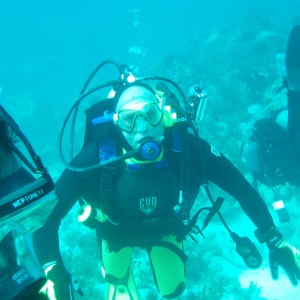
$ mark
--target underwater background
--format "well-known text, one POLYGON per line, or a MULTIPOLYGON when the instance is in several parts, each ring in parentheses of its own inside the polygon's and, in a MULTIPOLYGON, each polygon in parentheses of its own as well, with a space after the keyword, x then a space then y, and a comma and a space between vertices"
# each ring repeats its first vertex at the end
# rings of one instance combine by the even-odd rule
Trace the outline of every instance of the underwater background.
MULTIPOLYGON (((245 1, 161 0, 112 0, 108 1, 94 0, 52 0, 0 1, 0 102, 14 117, 52 174, 53 178, 57 179, 64 167, 59 157, 58 146, 59 132, 66 113, 78 96, 86 79, 98 64, 107 59, 129 65, 136 76, 141 77, 153 75, 165 76, 177 82, 186 93, 192 84, 202 84, 208 95, 207 110, 200 126, 200 134, 224 154, 251 180, 251 176, 240 154, 241 145, 249 133, 251 126, 256 119, 269 116, 271 111, 286 105, 285 91, 274 93, 281 85, 285 73, 284 54, 287 39, 293 17, 300 12, 300 0, 249 0, 245 1)), ((268 255, 266 247, 259 245, 253 235, 254 227, 243 213, 234 199, 212 187, 213 196, 222 195, 227 199, 221 210, 233 230, 244 236, 248 236, 255 242, 263 256, 263 265, 257 270, 248 269, 235 251, 235 246, 219 220, 215 217, 205 232, 205 240, 198 236, 198 244, 187 238, 185 249, 189 257, 187 263, 187 290, 179 299, 241 300, 246 299, 299 300, 300 288, 292 286, 282 273, 278 281, 272 281, 268 267, 268 255)), ((105 299, 105 284, 102 279, 94 232, 76 223, 76 207, 65 219, 61 228, 61 248, 66 266, 77 277, 86 295, 77 299, 105 299)), ((282 232, 289 241, 299 248, 300 189, 286 185, 276 190, 283 197, 291 217, 291 222, 281 224, 272 208, 273 192, 264 186, 259 186, 261 192, 282 232)), ((142 299, 159 299, 153 280, 150 267, 144 252, 138 249, 134 253, 134 271, 142 299)), ((112 71, 108 69, 98 78, 101 83, 115 78, 112 71)), ((195 209, 208 203, 204 192, 200 191, 199 199, 196 203, 195 209)), ((78 130, 75 135, 83 136, 82 130, 78 130)))

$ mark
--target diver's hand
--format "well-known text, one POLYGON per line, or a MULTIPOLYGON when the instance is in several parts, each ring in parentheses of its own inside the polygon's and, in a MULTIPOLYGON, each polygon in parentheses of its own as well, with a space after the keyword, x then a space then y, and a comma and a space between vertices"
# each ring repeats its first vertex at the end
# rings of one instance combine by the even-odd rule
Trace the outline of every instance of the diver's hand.
POLYGON ((300 278, 300 251, 293 246, 289 244, 286 240, 282 239, 279 244, 274 245, 273 246, 271 242, 267 242, 270 251, 269 256, 270 268, 272 277, 274 280, 278 279, 278 266, 281 266, 285 271, 288 277, 292 284, 296 286, 300 278))
POLYGON ((278 267, 280 266, 283 268, 292 284, 296 286, 299 280, 300 282, 300 251, 298 250, 287 242, 277 228, 278 227, 273 226, 269 231, 263 233, 257 230, 255 232, 257 239, 262 243, 266 242, 269 249, 269 258, 271 275, 274 280, 278 280, 278 267))
POLYGON ((46 268, 45 272, 48 280, 46 284, 43 288, 42 291, 48 296, 50 300, 54 299, 57 300, 71 300, 75 299, 74 292, 78 293, 79 295, 83 296, 83 293, 75 277, 70 274, 63 266, 57 264, 53 264, 46 268))

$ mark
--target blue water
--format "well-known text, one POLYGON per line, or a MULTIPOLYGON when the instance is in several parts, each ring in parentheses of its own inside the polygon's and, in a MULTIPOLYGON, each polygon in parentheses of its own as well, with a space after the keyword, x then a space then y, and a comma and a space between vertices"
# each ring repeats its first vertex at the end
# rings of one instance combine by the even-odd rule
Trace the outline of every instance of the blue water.
MULTIPOLYGON (((126 1, 120 0, 72 0, 26 0, 2 0, 0 4, 0 102, 16 119, 55 177, 59 175, 62 165, 59 160, 57 144, 58 134, 64 117, 70 105, 74 102, 90 72, 103 60, 110 59, 133 66, 138 75, 148 74, 159 65, 164 65, 164 72, 178 78, 184 73, 184 86, 187 80, 196 81, 201 70, 201 79, 206 78, 210 97, 208 108, 214 118, 225 120, 224 110, 213 113, 214 107, 219 107, 218 100, 221 96, 215 92, 219 80, 232 101, 236 100, 232 92, 236 92, 243 102, 241 106, 225 102, 230 106, 236 107, 235 117, 231 118, 234 125, 227 125, 221 122, 214 124, 204 122, 204 128, 211 128, 209 136, 224 147, 220 150, 230 157, 239 159, 238 139, 240 137, 237 131, 240 123, 250 121, 246 118, 247 106, 258 103, 263 107, 262 99, 257 99, 261 94, 252 98, 243 89, 231 91, 224 83, 218 75, 223 73, 213 73, 214 69, 224 69, 224 76, 229 74, 227 62, 235 58, 225 56, 226 52, 217 52, 225 57, 218 57, 219 65, 214 58, 211 64, 204 69, 200 69, 195 44, 197 37, 213 32, 221 39, 225 29, 227 38, 225 46, 231 46, 228 35, 232 32, 237 33, 241 27, 236 26, 240 19, 254 12, 262 17, 261 22, 265 22, 261 28, 282 34, 280 38, 283 42, 295 14, 300 14, 300 0, 249 0, 245 1, 229 0, 213 0, 209 1, 197 0, 130 0, 126 1), (184 69, 183 61, 187 61, 188 69, 184 69), (216 77, 214 82, 211 74, 209 68, 216 77), (179 59, 180 63, 173 63, 179 59)), ((258 59, 265 54, 272 63, 276 52, 283 52, 285 45, 273 44, 272 51, 266 54, 260 44, 253 50, 258 59)), ((231 263, 230 253, 224 253, 218 257, 215 251, 214 256, 208 258, 211 269, 218 272, 219 264, 213 260, 217 257, 221 261, 224 254, 231 263)), ((224 45, 220 44, 207 47, 206 53, 201 53, 201 43, 198 54, 204 55, 221 50, 224 45)), ((235 275, 246 270, 234 260, 237 271, 230 264, 225 266, 235 275)), ((265 285, 269 296, 275 286, 268 281, 266 285, 259 276, 258 282, 265 285)), ((189 267, 189 271, 196 283, 199 275, 197 268, 189 267)), ((101 276, 97 273, 92 279, 96 286, 87 286, 92 295, 91 289, 97 290, 96 284, 101 276)), ((228 239, 204 248, 208 251, 229 241, 228 239)), ((255 90, 262 89, 255 80, 247 85, 255 90)), ((237 54, 245 52, 243 42, 238 43, 237 54)), ((260 64, 256 70, 271 72, 267 67, 260 64)), ((267 84, 271 84, 277 79, 267 74, 267 84)), ((77 256, 72 263, 80 273, 77 256)), ((103 73, 103 80, 111 80, 103 73)), ((291 288, 284 280, 285 289, 291 288)), ((80 274, 81 280, 85 280, 85 274, 80 274)), ((245 45, 252 43, 245 38, 245 45)), ((267 299, 277 299, 274 291, 274 296, 267 299)), ((279 296, 279 300, 285 300, 284 296, 279 296)), ((255 36, 259 36, 261 32, 256 32, 255 36)), ((235 80, 242 80, 239 75, 235 80)), ((270 274, 263 273, 264 278, 270 274)), ((213 274, 208 272, 207 278, 213 274)), ((291 295, 289 299, 296 300, 291 295)))
POLYGON ((76 85, 81 83, 85 77, 98 62, 108 58, 129 64, 137 64, 141 67, 146 67, 161 60, 170 53, 176 53, 183 51, 189 47, 189 42, 196 31, 204 31, 214 28, 220 29, 228 26, 251 10, 258 8, 277 24, 288 26, 295 12, 300 12, 300 0, 276 1, 267 0, 261 1, 227 1, 215 0, 211 1, 195 0, 179 1, 163 0, 145 1, 127 0, 97 1, 88 0, 84 2, 78 0, 72 1, 45 0, 41 1, 36 0, 18 1, 1 1, 0 8, 0 36, 1 40, 0 55, 0 84, 6 94, 22 92, 28 90, 32 93, 46 93, 53 90, 57 93, 63 93, 62 89, 76 89, 76 85), (146 55, 134 55, 127 52, 132 46, 141 47, 146 51, 146 55))

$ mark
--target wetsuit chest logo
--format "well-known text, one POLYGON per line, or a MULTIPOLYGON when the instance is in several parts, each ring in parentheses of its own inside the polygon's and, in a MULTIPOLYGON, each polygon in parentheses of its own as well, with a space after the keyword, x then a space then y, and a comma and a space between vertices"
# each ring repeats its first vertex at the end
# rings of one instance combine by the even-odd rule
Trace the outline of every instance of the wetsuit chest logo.
POLYGON ((152 212, 153 212, 157 205, 157 200, 156 196, 154 196, 150 197, 140 198, 140 211, 147 215, 148 215, 152 212))

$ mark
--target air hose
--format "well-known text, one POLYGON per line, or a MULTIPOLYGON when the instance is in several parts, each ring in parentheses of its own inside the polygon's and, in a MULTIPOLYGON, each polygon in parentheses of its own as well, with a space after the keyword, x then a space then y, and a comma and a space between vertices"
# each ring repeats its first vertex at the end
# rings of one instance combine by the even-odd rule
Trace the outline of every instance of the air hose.
MULTIPOLYGON (((257 249, 257 248, 253 242, 247 237, 241 237, 236 233, 231 230, 227 223, 222 215, 219 210, 216 213, 232 239, 235 243, 236 245, 236 249, 237 253, 241 256, 245 263, 249 268, 255 269, 259 267, 261 265, 262 261, 262 257, 257 249)), ((207 185, 205 185, 205 190, 210 201, 214 206, 215 202, 209 190, 207 185)))

